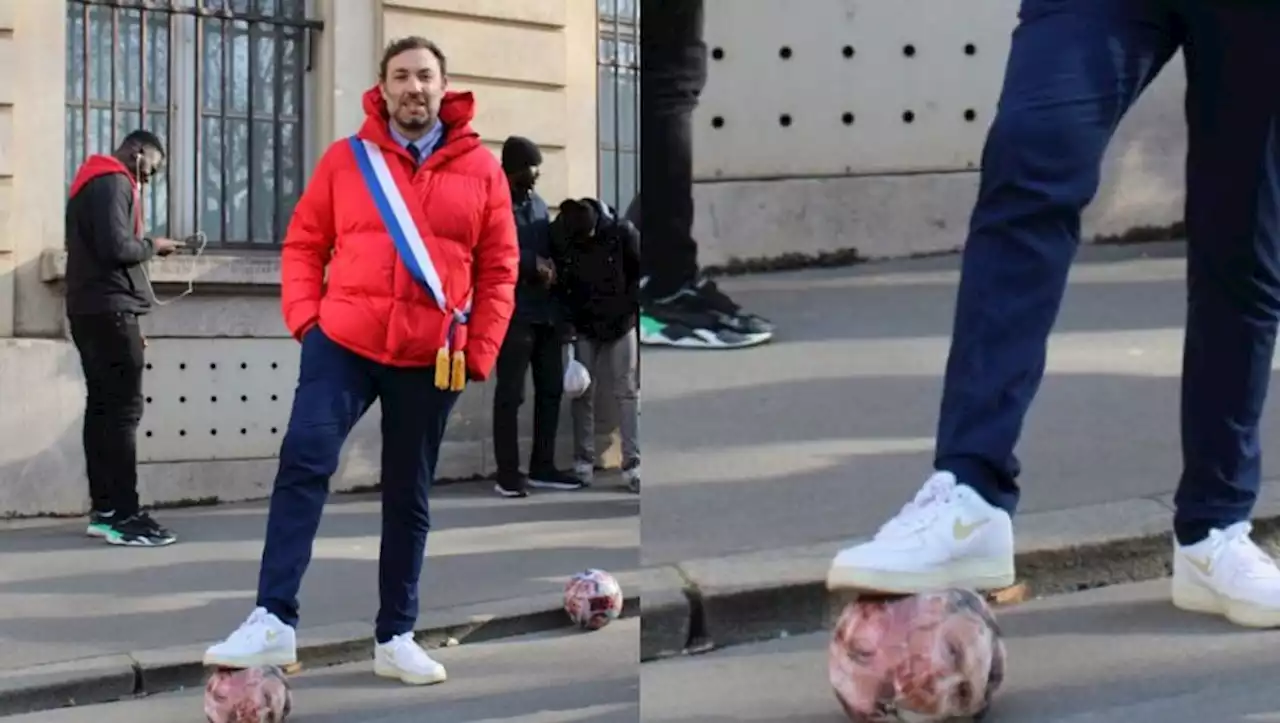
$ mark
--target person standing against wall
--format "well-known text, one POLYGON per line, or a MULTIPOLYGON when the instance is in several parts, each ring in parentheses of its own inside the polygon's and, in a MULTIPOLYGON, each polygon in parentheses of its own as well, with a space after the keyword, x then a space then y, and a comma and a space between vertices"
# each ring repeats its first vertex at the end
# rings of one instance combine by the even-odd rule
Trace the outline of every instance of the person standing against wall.
POLYGON ((559 285, 576 337, 575 358, 587 368, 593 382, 590 388, 572 401, 575 475, 586 484, 592 481, 597 460, 595 450, 595 417, 596 383, 607 370, 611 376, 605 386, 611 391, 616 405, 622 449, 622 477, 631 492, 639 493, 641 481, 639 433, 639 346, 636 332, 641 258, 639 231, 626 219, 619 219, 614 209, 595 199, 569 199, 562 202, 554 226, 561 278, 559 285))
POLYGON ((420 686, 445 681, 447 671, 413 639, 419 608, 419 584, 430 521, 429 495, 450 413, 468 380, 488 379, 513 311, 518 254, 509 187, 499 165, 472 128, 476 101, 470 93, 447 91, 447 58, 436 44, 419 36, 392 41, 380 61, 378 83, 362 97, 366 120, 356 135, 332 144, 318 164, 291 219, 282 250, 282 308, 287 329, 302 344, 299 377, 270 503, 255 609, 238 629, 205 652, 205 665, 238 668, 296 663, 299 593, 342 446, 353 427, 376 400, 381 403, 381 542, 378 577, 380 605, 374 628, 373 667, 377 675, 420 686))
POLYGON ((564 349, 567 339, 564 311, 553 288, 559 281, 552 245, 551 222, 547 205, 535 189, 543 156, 535 143, 525 137, 511 136, 503 143, 502 164, 509 182, 520 249, 520 274, 516 289, 516 310, 499 355, 493 406, 493 444, 497 470, 495 492, 507 498, 527 497, 527 487, 562 490, 581 489, 582 481, 555 466, 556 441, 563 395, 564 349), (526 377, 531 370, 534 390, 533 440, 527 477, 520 469, 518 413, 525 396, 526 377))
POLYGON ((65 216, 67 264, 66 275, 66 311, 73 342, 79 354, 87 388, 83 441, 91 503, 87 534, 121 546, 161 546, 173 543, 177 537, 139 507, 136 433, 143 413, 144 340, 139 319, 151 310, 150 285, 143 268, 153 257, 171 254, 177 247, 171 239, 143 237, 140 190, 163 169, 166 156, 161 140, 149 131, 137 130, 129 134, 112 155, 90 155, 72 180, 65 216))
POLYGON ((773 339, 774 324, 755 314, 747 313, 709 279, 701 277, 692 227, 694 219, 692 117, 707 78, 707 50, 704 41, 704 0, 641 0, 641 192, 626 211, 626 217, 643 233, 643 266, 641 339, 644 344, 710 349, 731 349, 755 346, 773 339))

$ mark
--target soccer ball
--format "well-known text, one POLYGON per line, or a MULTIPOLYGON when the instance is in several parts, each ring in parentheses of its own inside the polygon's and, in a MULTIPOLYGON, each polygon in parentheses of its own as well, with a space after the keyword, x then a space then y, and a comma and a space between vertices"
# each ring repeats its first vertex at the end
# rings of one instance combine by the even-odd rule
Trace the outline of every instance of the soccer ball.
POLYGON ((219 668, 212 673, 206 685, 204 701, 204 711, 208 723, 284 723, 292 711, 292 694, 290 684, 281 670, 272 665, 242 669, 219 668))
POLYGON ((836 625, 829 649, 829 678, 836 695, 849 718, 856 723, 928 723, 983 716, 1004 679, 1007 653, 992 611, 985 600, 975 592, 955 589, 941 592, 893 598, 860 598, 845 608, 836 625))
POLYGON ((597 569, 589 569, 573 575, 565 587, 564 598, 564 608, 570 619, 577 627, 587 630, 596 630, 602 628, 619 616, 623 607, 623 594, 617 580, 610 573, 597 569))

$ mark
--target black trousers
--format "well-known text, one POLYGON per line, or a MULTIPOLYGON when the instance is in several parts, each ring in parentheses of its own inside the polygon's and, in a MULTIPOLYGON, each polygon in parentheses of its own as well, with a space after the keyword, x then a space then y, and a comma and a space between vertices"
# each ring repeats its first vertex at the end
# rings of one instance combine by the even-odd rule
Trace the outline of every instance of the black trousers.
POLYGON ((530 473, 555 469, 555 445, 563 390, 564 362, 562 333, 553 325, 513 320, 504 341, 497 361, 493 414, 493 442, 498 475, 515 475, 520 471, 518 412, 524 400, 526 371, 532 369, 534 392, 534 436, 529 466, 530 473))
POLYGON ((643 274, 649 279, 646 290, 650 296, 666 296, 694 279, 698 273, 697 246, 692 237, 694 210, 692 195, 692 116, 707 77, 707 48, 703 41, 704 17, 703 0, 641 0, 641 195, 643 199, 642 224, 644 251, 642 255, 643 274))
POLYGON ((128 312, 69 316, 72 339, 80 355, 87 393, 83 433, 83 444, 93 510, 103 512, 114 510, 121 518, 138 512, 136 435, 143 411, 142 381, 144 366, 144 343, 137 315, 128 312))

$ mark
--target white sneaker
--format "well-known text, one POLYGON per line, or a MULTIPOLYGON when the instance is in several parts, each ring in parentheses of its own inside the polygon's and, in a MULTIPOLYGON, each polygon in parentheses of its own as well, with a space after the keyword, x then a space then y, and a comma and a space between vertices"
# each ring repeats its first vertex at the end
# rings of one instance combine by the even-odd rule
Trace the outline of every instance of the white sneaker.
POLYGON ((578 480, 585 485, 591 485, 594 480, 594 466, 592 462, 576 461, 574 464, 574 473, 578 480))
POLYGON ((406 633, 396 637, 384 644, 375 644, 374 667, 376 676, 397 679, 404 683, 412 685, 427 685, 445 682, 447 675, 445 667, 433 659, 416 642, 412 633, 406 633))
POLYGON ((626 485, 631 492, 636 493, 640 493, 641 475, 641 467, 639 461, 632 466, 623 470, 622 474, 623 480, 626 485))
POLYGON ((872 540, 844 549, 836 555, 829 570, 827 584, 830 590, 844 589, 893 594, 909 594, 953 588, 988 590, 1011 586, 1015 580, 1012 519, 1008 513, 987 503, 971 488, 959 484, 950 472, 938 472, 931 477, 912 501, 903 507, 899 514, 883 525, 872 540))
POLYGON ((1222 530, 1213 530, 1205 540, 1190 546, 1175 545, 1172 583, 1172 599, 1175 606, 1188 611, 1221 615, 1237 625, 1258 628, 1280 627, 1280 572, 1274 560, 1257 546, 1249 536, 1253 527, 1247 522, 1242 522, 1222 530))
POLYGON ((297 663, 296 631, 263 608, 256 608, 241 626, 222 642, 209 647, 204 656, 204 665, 233 668, 244 668, 267 665, 276 666, 289 666, 297 663))

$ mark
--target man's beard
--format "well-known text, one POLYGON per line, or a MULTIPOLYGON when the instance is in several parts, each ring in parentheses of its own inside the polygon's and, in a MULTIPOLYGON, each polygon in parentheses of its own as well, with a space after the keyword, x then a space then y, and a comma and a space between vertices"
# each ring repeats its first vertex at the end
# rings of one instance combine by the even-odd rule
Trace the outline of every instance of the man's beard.
POLYGON ((433 119, 430 115, 426 115, 420 116, 416 115, 412 115, 406 118, 402 117, 397 118, 397 122, 404 128, 411 131, 420 131, 425 130, 432 125, 433 119))

